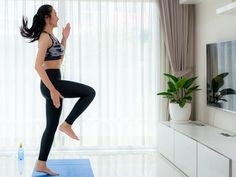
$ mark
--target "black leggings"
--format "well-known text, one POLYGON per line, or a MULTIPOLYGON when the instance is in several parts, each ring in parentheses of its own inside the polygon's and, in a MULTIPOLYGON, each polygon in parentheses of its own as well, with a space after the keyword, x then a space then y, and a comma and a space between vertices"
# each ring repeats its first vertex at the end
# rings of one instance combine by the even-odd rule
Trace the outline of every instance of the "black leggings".
MULTIPOLYGON (((61 74, 59 69, 47 69, 46 72, 50 80, 54 86, 60 93, 64 98, 72 98, 79 97, 81 98, 77 101, 72 110, 68 116, 65 120, 68 123, 72 125, 73 123, 76 119, 88 106, 91 103, 95 96, 95 90, 89 86, 74 82, 63 80, 61 80, 61 74)), ((52 100, 50 96, 50 92, 46 86, 44 85, 42 81, 41 80, 40 86, 42 95, 45 97, 46 101, 46 117, 47 119, 46 124, 46 128, 42 136, 39 156, 38 160, 46 161, 51 148, 56 130, 59 123, 59 120, 62 108, 62 99, 60 99, 61 104, 59 108, 57 109, 53 104, 52 100)))

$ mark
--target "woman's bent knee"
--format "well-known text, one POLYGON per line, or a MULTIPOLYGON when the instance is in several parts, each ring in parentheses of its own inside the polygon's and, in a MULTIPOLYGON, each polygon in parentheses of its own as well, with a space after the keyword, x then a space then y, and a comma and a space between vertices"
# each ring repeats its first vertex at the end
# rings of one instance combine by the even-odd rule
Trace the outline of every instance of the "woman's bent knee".
POLYGON ((94 96, 95 98, 96 92, 92 87, 91 90, 90 94, 93 98, 94 96))

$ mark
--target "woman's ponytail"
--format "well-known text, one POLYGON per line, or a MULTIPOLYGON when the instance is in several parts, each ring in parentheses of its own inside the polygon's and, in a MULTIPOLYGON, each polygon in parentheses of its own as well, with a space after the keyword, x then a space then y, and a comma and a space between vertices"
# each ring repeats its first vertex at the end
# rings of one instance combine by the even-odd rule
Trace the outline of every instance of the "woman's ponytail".
POLYGON ((33 20, 32 26, 29 29, 28 25, 28 21, 27 17, 23 16, 22 19, 22 25, 20 28, 20 32, 23 37, 31 39, 30 40, 30 42, 33 42, 39 39, 40 35, 44 29, 45 25, 46 25, 45 18, 46 17, 50 17, 52 10, 53 9, 51 5, 44 5, 39 8, 37 13, 34 15, 33 20))

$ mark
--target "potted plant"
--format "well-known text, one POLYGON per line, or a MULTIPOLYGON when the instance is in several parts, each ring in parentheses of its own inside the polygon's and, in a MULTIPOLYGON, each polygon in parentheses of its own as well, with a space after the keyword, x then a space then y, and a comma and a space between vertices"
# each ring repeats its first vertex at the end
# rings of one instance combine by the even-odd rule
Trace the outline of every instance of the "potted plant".
POLYGON ((171 121, 178 123, 183 123, 188 122, 189 119, 191 114, 191 109, 192 93, 199 90, 199 85, 194 85, 193 82, 198 78, 196 77, 188 77, 190 78, 183 76, 178 78, 173 75, 165 73, 164 74, 168 80, 168 86, 167 91, 157 93, 157 95, 160 95, 170 100, 169 107, 169 111, 171 119, 171 121))

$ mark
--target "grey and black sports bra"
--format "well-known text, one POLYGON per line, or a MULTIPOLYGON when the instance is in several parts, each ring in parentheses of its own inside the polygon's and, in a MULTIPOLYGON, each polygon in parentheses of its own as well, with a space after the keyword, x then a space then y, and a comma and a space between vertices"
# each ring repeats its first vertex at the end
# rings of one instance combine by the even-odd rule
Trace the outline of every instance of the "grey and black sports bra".
POLYGON ((42 32, 47 33, 52 40, 52 46, 47 49, 45 56, 45 61, 56 60, 57 60, 61 59, 62 55, 64 55, 65 50, 63 45, 58 41, 58 39, 49 33, 45 31, 42 32))

